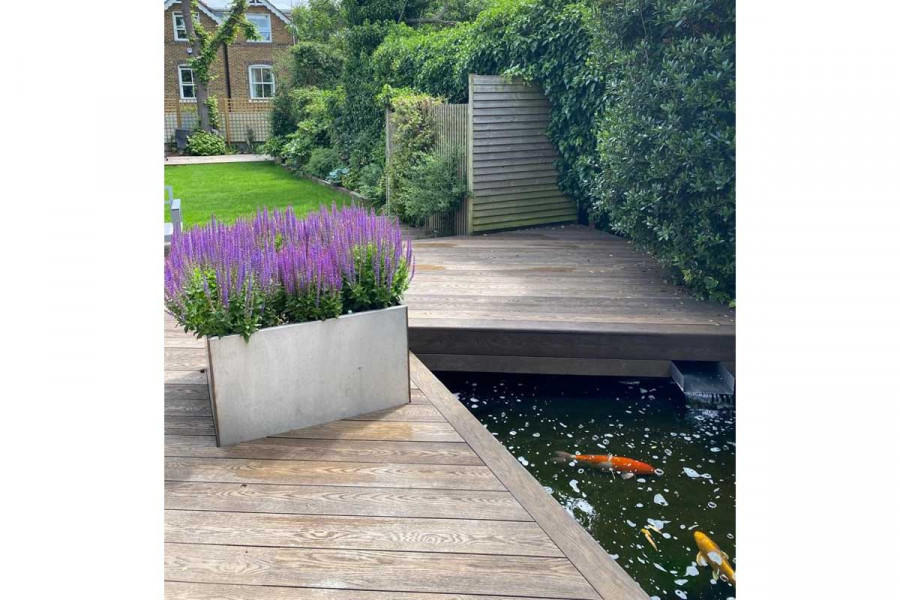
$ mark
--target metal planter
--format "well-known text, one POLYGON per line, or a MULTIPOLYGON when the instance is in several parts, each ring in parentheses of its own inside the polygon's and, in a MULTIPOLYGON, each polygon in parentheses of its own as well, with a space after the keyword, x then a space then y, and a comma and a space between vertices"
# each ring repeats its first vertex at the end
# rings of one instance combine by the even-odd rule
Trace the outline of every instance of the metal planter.
POLYGON ((402 405, 409 402, 409 369, 406 305, 342 316, 335 319, 273 327, 254 332, 248 341, 237 335, 207 338, 209 388, 218 446, 224 446, 402 405))

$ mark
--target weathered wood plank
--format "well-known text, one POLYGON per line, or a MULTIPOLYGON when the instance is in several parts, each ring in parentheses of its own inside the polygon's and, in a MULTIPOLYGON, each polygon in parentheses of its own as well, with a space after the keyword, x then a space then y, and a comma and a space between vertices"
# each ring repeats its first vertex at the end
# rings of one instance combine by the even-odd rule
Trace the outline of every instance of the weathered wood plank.
POLYGON ((419 552, 498 554, 504 555, 562 557, 562 553, 535 522, 493 521, 462 519, 434 519, 329 515, 301 515, 200 511, 167 510, 165 517, 165 542, 245 546, 377 550, 419 552))
POLYGON ((205 458, 167 457, 165 463, 166 479, 172 481, 188 481, 322 485, 339 485, 357 487, 399 487, 433 489, 498 490, 504 489, 490 471, 483 466, 342 462, 331 462, 205 458))
POLYGON ((638 585, 544 489, 525 469, 413 354, 410 361, 411 377, 453 426, 459 431, 478 454, 522 505, 537 521, 578 570, 600 594, 606 600, 650 599, 638 585))
POLYGON ((325 461, 334 462, 408 463, 458 465, 478 465, 482 463, 466 444, 438 442, 403 442, 356 440, 334 440, 279 438, 264 438, 221 448, 216 447, 214 438, 190 436, 166 436, 165 451, 167 456, 218 458, 325 461))
POLYGON ((516 521, 532 521, 531 517, 508 492, 484 490, 408 489, 367 487, 198 482, 165 482, 165 505, 167 509, 207 510, 316 515, 339 514, 344 515, 423 518, 457 518, 516 521))
POLYGON ((400 407, 392 408, 347 418, 346 420, 359 421, 385 421, 408 422, 446 422, 440 414, 433 406, 408 404, 400 407))
POLYGON ((669 377, 671 361, 599 359, 513 356, 482 356, 443 354, 416 354, 431 371, 450 371, 504 373, 547 374, 629 377, 669 377))
POLYGON ((212 415, 209 398, 196 398, 174 397, 166 394, 164 402, 164 414, 167 416, 190 416, 211 417, 212 415))
POLYGON ((209 396, 209 390, 205 378, 205 374, 200 374, 204 379, 202 383, 192 384, 170 383, 166 383, 164 387, 164 392, 165 398, 180 399, 204 399, 208 400, 209 396))
POLYGON ((375 440, 418 442, 463 442, 462 438, 446 423, 389 422, 379 421, 355 421, 343 420, 303 429, 283 433, 272 437, 284 437, 314 439, 375 440))
POLYGON ((207 385, 207 375, 199 370, 185 371, 165 369, 164 376, 164 381, 167 386, 171 384, 186 385, 207 385))
POLYGON ((548 208, 538 206, 523 208, 516 212, 485 216, 476 213, 473 220, 475 227, 490 225, 501 225, 505 227, 511 227, 524 221, 541 220, 545 219, 549 222, 562 221, 569 219, 573 220, 578 216, 574 206, 566 205, 558 208, 555 203, 548 208))
POLYGON ((196 371, 204 369, 209 365, 205 348, 165 348, 165 367, 167 371, 181 370, 196 371))
POLYGON ((515 589, 518 594, 550 598, 597 599, 598 595, 578 573, 567 559, 557 558, 345 550, 266 548, 180 544, 165 544, 165 573, 168 580, 207 583, 339 588, 436 593, 451 590, 457 593, 478 594, 503 594, 515 589))
POLYGON ((476 205, 482 198, 492 196, 508 196, 512 194, 525 194, 537 192, 545 193, 549 197, 556 197, 560 191, 554 181, 550 183, 535 185, 523 185, 517 188, 513 191, 507 188, 480 189, 474 196, 476 205))
POLYGON ((165 434, 171 434, 193 436, 215 436, 215 431, 213 421, 211 416, 174 416, 166 415, 164 418, 164 428, 165 434))
POLYGON ((165 582, 165 596, 167 600, 538 600, 534 597, 480 596, 453 594, 451 597, 444 593, 438 594, 396 592, 383 592, 360 590, 344 590, 317 588, 305 588, 187 583, 179 582, 165 582))

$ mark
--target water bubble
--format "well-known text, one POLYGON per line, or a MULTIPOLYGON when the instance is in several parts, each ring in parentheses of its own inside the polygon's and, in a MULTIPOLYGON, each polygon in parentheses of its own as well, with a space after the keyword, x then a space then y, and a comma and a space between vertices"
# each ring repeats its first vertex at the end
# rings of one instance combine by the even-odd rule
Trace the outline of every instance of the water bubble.
POLYGON ((709 503, 708 501, 708 507, 713 509, 717 507, 717 504, 714 502, 710 501, 709 503))
POLYGON ((654 497, 653 501, 657 504, 663 506, 668 506, 668 503, 662 494, 657 493, 654 497))

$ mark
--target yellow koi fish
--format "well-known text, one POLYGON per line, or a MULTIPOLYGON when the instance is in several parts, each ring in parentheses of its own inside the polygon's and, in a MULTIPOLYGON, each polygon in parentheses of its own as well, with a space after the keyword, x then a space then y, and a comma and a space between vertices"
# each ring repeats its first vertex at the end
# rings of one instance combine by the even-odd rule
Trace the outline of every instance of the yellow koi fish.
POLYGON ((697 564, 701 566, 711 566, 714 578, 724 577, 727 581, 736 586, 735 577, 735 572, 730 564, 728 555, 723 552, 713 540, 703 533, 699 531, 694 531, 694 538, 699 551, 696 557, 697 564))

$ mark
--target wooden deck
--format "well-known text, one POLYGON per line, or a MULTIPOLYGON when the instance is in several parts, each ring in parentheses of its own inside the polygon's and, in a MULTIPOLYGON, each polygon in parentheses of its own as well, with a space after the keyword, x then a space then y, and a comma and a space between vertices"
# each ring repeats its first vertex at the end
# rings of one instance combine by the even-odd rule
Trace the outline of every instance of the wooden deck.
POLYGON ((333 600, 523 600, 541 598, 606 599, 647 599, 642 590, 415 357, 411 356, 412 403, 403 407, 223 448, 216 448, 204 372, 206 360, 202 343, 186 335, 167 316, 165 354, 165 564, 167 599, 333 600))
POLYGON ((415 240, 416 275, 405 297, 410 309, 410 348, 431 370, 450 370, 606 375, 668 376, 670 360, 722 361, 732 368, 735 356, 735 311, 720 304, 695 300, 686 290, 667 283, 657 262, 622 239, 583 226, 571 225, 465 237, 415 240))

